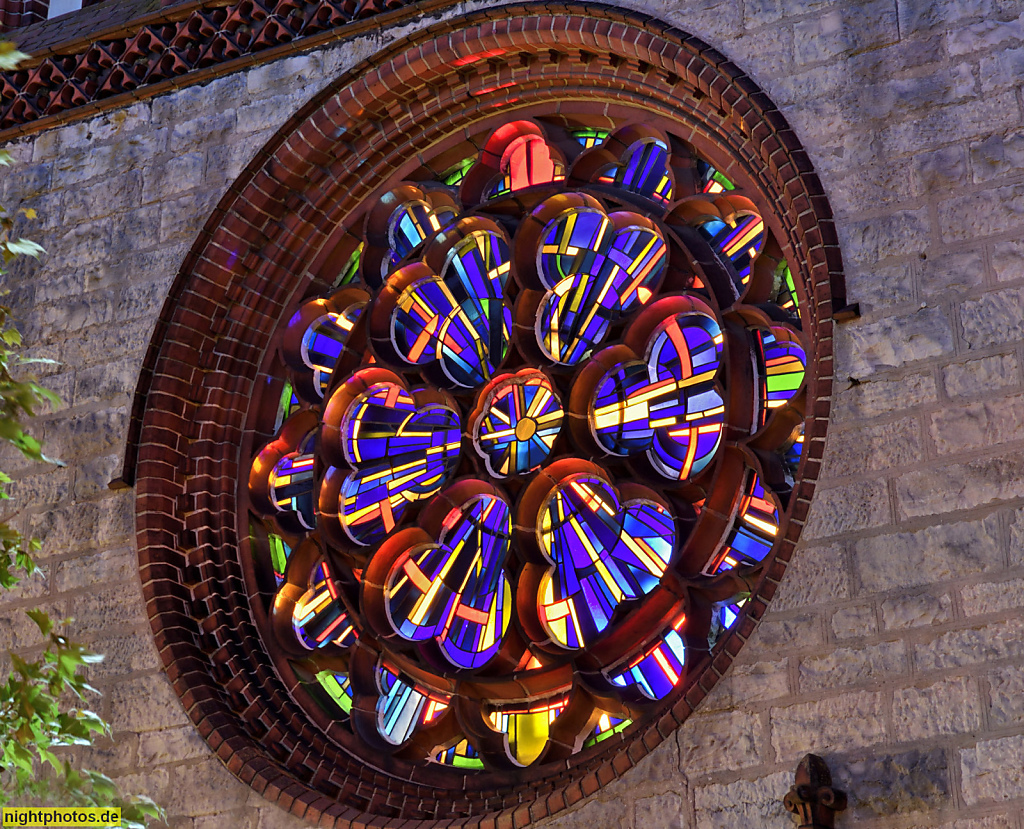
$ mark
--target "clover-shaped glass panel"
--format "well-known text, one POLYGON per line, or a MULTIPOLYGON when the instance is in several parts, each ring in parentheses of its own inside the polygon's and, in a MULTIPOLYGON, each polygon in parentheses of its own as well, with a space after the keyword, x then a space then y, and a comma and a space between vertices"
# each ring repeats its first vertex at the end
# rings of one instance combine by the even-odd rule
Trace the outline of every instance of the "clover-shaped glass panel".
POLYGON ((422 275, 406 287, 399 298, 392 317, 391 334, 394 347, 403 360, 415 365, 438 362, 449 381, 457 387, 472 388, 486 381, 505 357, 512 324, 511 313, 504 301, 510 262, 508 243, 501 233, 480 229, 468 235, 452 248, 440 278, 421 267, 422 275))
POLYGON ((455 217, 455 212, 451 207, 443 206, 436 209, 426 202, 418 199, 412 199, 401 204, 390 217, 388 225, 388 241, 391 254, 383 263, 382 276, 386 276, 389 270, 397 265, 430 236, 448 226, 455 217))
POLYGON ((314 387, 321 398, 327 389, 337 362, 344 349, 350 333, 365 306, 361 303, 351 306, 340 313, 329 313, 309 327, 302 338, 301 347, 301 357, 306 366, 313 372, 314 387))
POLYGON ((806 369, 806 354, 802 345, 789 330, 780 326, 767 330, 756 330, 758 348, 759 388, 762 422, 766 421, 772 410, 784 406, 797 392, 803 383, 806 369))
POLYGON ((570 365, 577 364, 605 339, 611 325, 647 302, 663 278, 667 262, 667 247, 659 231, 646 225, 640 216, 624 212, 608 215, 594 208, 581 207, 569 210, 552 220, 543 230, 537 257, 538 274, 548 290, 537 312, 536 336, 544 354, 554 362, 570 365))
POLYGON ((710 241, 714 248, 734 266, 739 280, 739 287, 746 286, 750 279, 751 269, 764 244, 765 232, 763 220, 754 213, 738 217, 732 224, 716 219, 701 224, 698 229, 701 234, 710 241))
POLYGON ((598 178, 599 182, 618 186, 622 190, 644 196, 660 203, 666 203, 672 199, 674 191, 668 165, 668 149, 661 141, 655 140, 637 141, 627 149, 620 164, 613 165, 598 178))
POLYGON ((285 455, 275 464, 269 476, 270 494, 275 507, 283 513, 291 512, 295 514, 304 528, 311 529, 316 528, 316 518, 314 504, 314 470, 315 458, 313 452, 315 433, 311 432, 302 441, 296 450, 285 455))
POLYGON ((685 480, 704 469, 714 456, 720 444, 724 417, 724 403, 714 381, 721 361, 723 336, 717 321, 705 313, 683 313, 671 317, 658 328, 650 340, 646 361, 627 363, 607 373, 596 385, 591 412, 592 429, 599 444, 613 454, 626 455, 646 450, 657 472, 672 480, 685 480))
POLYGON ((405 552, 391 568, 386 584, 388 614, 394 629, 401 637, 414 641, 435 639, 444 655, 455 667, 474 668, 482 666, 497 652, 509 624, 511 612, 511 589, 504 571, 511 535, 511 518, 508 504, 495 496, 481 495, 450 511, 446 517, 437 545, 428 545, 405 552))
POLYGON ((417 728, 432 721, 448 707, 449 699, 438 695, 434 695, 417 688, 401 679, 395 672, 387 668, 379 668, 377 672, 377 680, 381 693, 376 706, 378 731, 385 740, 393 745, 400 745, 410 738, 417 728))
POLYGON ((567 648, 580 648, 589 644, 609 626, 615 609, 624 601, 638 598, 654 588, 667 567, 675 545, 676 532, 673 518, 663 506, 648 501, 634 500, 622 505, 608 482, 587 473, 567 478, 556 487, 544 505, 538 519, 537 532, 541 550, 553 566, 541 582, 539 602, 540 618, 554 641, 567 648))
MULTIPOLYGON (((457 465, 461 440, 461 425, 458 413, 442 405, 418 407, 412 395, 397 383, 381 382, 373 385, 351 403, 345 414, 342 428, 345 457, 353 471, 345 478, 340 491, 340 517, 345 530, 355 543, 368 544, 382 537, 396 525, 409 503, 428 497, 439 490, 457 465)), ((341 472, 332 469, 329 475, 341 472)))
POLYGON ((779 511, 766 490, 759 476, 753 472, 749 472, 737 516, 721 551, 708 565, 707 572, 719 573, 744 565, 755 565, 765 559, 774 544, 779 528, 779 511))
POLYGON ((627 669, 621 673, 612 677, 614 683, 624 688, 634 684, 649 699, 661 699, 668 695, 678 683, 682 675, 686 657, 684 642, 679 632, 685 622, 685 615, 677 620, 674 626, 656 640, 655 643, 635 657, 627 669))

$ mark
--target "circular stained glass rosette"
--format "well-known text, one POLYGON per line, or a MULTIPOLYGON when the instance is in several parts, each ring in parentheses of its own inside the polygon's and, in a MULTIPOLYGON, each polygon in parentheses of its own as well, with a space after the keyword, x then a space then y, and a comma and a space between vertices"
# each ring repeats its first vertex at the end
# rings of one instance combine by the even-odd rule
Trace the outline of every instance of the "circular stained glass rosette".
POLYGON ((443 766, 468 775, 537 766, 600 750, 685 691, 694 672, 743 616, 747 592, 770 560, 802 453, 806 356, 798 291, 780 245, 743 183, 730 181, 685 141, 642 125, 597 123, 568 109, 557 121, 509 121, 479 135, 479 153, 439 158, 365 206, 363 223, 340 243, 335 288, 301 302, 279 334, 280 368, 271 393, 279 403, 260 428, 274 435, 256 454, 249 477, 253 550, 272 590, 271 634, 292 668, 358 753, 443 766))

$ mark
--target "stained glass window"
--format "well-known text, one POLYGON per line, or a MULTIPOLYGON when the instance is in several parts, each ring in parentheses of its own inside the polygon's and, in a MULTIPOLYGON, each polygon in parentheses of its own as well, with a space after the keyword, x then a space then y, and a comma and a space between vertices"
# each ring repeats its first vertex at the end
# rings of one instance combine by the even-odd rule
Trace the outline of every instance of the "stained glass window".
POLYGON ((338 728, 366 749, 469 774, 534 766, 598 748, 636 729, 654 705, 684 692, 690 670, 746 614, 745 578, 762 571, 783 528, 791 485, 802 458, 806 357, 799 291, 772 227, 742 183, 728 178, 681 138, 641 125, 562 113, 556 120, 508 120, 473 138, 478 151, 430 160, 408 181, 393 182, 369 204, 337 255, 328 290, 305 297, 278 334, 280 371, 272 376, 265 437, 251 462, 252 551, 266 574, 274 637, 338 728))

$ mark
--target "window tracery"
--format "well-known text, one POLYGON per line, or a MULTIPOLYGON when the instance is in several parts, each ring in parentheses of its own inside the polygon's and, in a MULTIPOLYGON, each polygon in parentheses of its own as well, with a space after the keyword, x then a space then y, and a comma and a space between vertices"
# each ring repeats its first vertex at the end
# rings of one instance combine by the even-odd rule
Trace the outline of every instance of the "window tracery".
MULTIPOLYGON (((317 551, 287 558, 275 606, 275 637, 311 651, 309 671, 336 704, 333 716, 353 729, 365 746, 464 769, 522 767, 571 755, 644 717, 649 703, 669 696, 684 678, 689 649, 706 650, 711 624, 675 586, 758 565, 772 549, 801 449, 793 427, 800 420, 806 359, 797 300, 784 260, 763 254, 772 234, 748 197, 682 140, 633 123, 602 130, 566 118, 557 127, 542 119, 510 119, 483 137, 480 152, 453 165, 457 172, 399 182, 366 206, 364 229, 330 293, 303 303, 279 336, 290 382, 278 408, 276 436, 258 453, 249 479, 253 507, 268 525, 261 566, 281 573, 270 539, 281 538, 282 549, 317 551), (721 511, 719 538, 694 538, 703 512, 721 511)), ((741 595, 716 610, 717 630, 733 625, 744 604, 741 595)))

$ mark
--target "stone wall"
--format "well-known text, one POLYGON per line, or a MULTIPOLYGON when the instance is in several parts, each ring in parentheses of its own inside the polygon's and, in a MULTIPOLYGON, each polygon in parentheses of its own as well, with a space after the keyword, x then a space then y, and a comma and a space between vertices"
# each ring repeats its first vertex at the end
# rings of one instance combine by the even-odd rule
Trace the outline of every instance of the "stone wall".
MULTIPOLYGON (((1024 4, 1018 0, 842 0, 835 2, 664 0, 632 4, 714 44, 754 79, 783 110, 814 162, 837 216, 851 301, 860 302, 863 318, 838 326, 835 410, 823 474, 803 543, 767 616, 727 676, 677 734, 624 778, 572 812, 548 822, 550 828, 719 829, 792 826, 780 804, 800 755, 811 750, 826 756, 852 803, 838 825, 868 829, 1020 829, 1024 818, 1024 410, 1024 189, 1024 4)), ((36 207, 42 217, 30 230, 49 250, 40 265, 19 266, 7 280, 31 354, 54 359, 45 380, 65 401, 60 411, 39 419, 47 449, 67 462, 65 469, 31 466, 5 452, 1 467, 13 473, 18 526, 44 539, 44 576, 2 598, 0 643, 30 650, 36 643, 20 608, 40 604, 74 620, 69 632, 108 656, 93 674, 116 739, 86 759, 167 805, 174 829, 268 829, 305 825, 266 803, 228 773, 195 732, 160 669, 141 600, 133 538, 134 493, 106 488, 119 473, 130 405, 141 360, 171 281, 207 216, 258 146, 326 82, 423 22, 414 22, 45 132, 10 147, 21 163, 2 177, 4 205, 36 207)))

